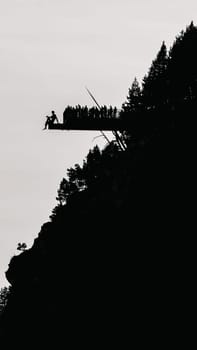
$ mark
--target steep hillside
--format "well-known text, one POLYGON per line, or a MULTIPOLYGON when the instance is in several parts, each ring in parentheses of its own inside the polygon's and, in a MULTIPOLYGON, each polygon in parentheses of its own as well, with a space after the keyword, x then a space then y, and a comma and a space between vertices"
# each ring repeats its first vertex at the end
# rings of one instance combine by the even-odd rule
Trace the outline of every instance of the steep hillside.
POLYGON ((128 151, 118 153, 112 158, 105 175, 97 186, 77 193, 71 197, 67 204, 60 207, 52 221, 44 224, 32 248, 13 258, 6 274, 8 280, 12 285, 12 292, 1 322, 7 344, 12 343, 21 332, 23 340, 47 343, 59 340, 67 342, 68 338, 78 343, 80 337, 90 341, 91 336, 98 337, 100 332, 112 327, 126 327, 124 319, 132 312, 138 317, 143 308, 149 306, 144 304, 147 297, 151 303, 153 289, 163 287, 167 269, 166 252, 169 260, 176 238, 177 217, 174 208, 180 207, 179 177, 181 169, 177 160, 181 157, 177 149, 178 141, 175 126, 170 126, 165 132, 157 134, 148 142, 128 151), (77 340, 74 333, 78 333, 77 340))
MULTIPOLYGON (((53 211, 50 221, 43 225, 31 249, 25 250, 18 256, 12 257, 6 276, 12 286, 8 301, 0 320, 1 339, 7 346, 16 345, 16 338, 22 346, 29 344, 39 347, 60 346, 73 348, 84 345, 89 348, 109 346, 112 342, 124 349, 127 336, 133 332, 138 337, 142 326, 144 337, 149 337, 152 323, 155 332, 159 335, 169 313, 178 313, 176 281, 182 272, 179 247, 181 240, 181 231, 185 226, 189 186, 189 158, 186 149, 189 138, 188 130, 192 128, 194 118, 197 109, 195 80, 192 74, 192 96, 188 96, 188 86, 174 99, 171 92, 171 97, 164 101, 155 97, 153 88, 151 95, 151 105, 147 106, 148 97, 151 87, 147 88, 147 81, 151 80, 149 75, 145 80, 146 89, 138 94, 137 102, 123 105, 122 118, 131 117, 130 129, 122 135, 127 146, 125 151, 120 150, 113 142, 101 151, 96 148, 89 153, 82 167, 77 166, 68 171, 68 179, 63 180, 58 191, 58 205, 53 211), (163 314, 163 324, 155 322, 163 314), (156 106, 155 101, 160 101, 156 106)), ((166 69, 165 74, 175 59, 171 48, 171 57, 166 69)), ((185 33, 186 38, 189 31, 197 33, 192 23, 185 33)), ((185 46, 184 37, 181 33, 181 39, 185 46)))

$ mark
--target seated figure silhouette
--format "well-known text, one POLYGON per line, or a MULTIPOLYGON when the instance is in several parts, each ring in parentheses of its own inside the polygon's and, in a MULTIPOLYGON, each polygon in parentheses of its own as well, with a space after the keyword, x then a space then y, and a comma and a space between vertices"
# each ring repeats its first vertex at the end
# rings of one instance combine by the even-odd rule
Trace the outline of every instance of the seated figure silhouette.
POLYGON ((56 120, 57 123, 59 123, 59 121, 54 111, 50 112, 52 113, 51 116, 46 116, 47 119, 46 120, 45 125, 43 130, 48 129, 46 128, 50 128, 51 124, 52 126, 56 120))
POLYGON ((51 112, 52 114, 50 118, 51 123, 54 124, 55 120, 57 123, 59 122, 57 117, 54 111, 51 112))

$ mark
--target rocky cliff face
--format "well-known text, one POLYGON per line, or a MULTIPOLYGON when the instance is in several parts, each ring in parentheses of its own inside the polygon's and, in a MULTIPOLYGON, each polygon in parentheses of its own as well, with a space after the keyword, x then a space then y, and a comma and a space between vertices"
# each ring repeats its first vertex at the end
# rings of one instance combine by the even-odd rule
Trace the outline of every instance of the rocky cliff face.
POLYGON ((183 203, 180 193, 181 169, 180 140, 178 136, 176 123, 169 123, 166 127, 155 131, 152 137, 134 147, 130 146, 127 151, 118 153, 114 156, 103 180, 96 186, 77 193, 70 198, 65 206, 60 207, 55 218, 43 225, 31 248, 12 258, 6 275, 13 288, 1 319, 1 341, 10 346, 16 344, 18 340, 22 346, 29 344, 45 348, 52 344, 59 349, 59 343, 65 346, 71 344, 73 348, 82 344, 89 347, 102 344, 106 335, 118 340, 118 335, 130 327, 131 318, 133 330, 140 321, 142 312, 147 323, 151 313, 157 313, 156 306, 159 302, 160 313, 164 311, 168 298, 168 287, 173 285, 173 272, 169 270, 173 257, 174 246, 177 239, 178 216, 177 211, 183 203))

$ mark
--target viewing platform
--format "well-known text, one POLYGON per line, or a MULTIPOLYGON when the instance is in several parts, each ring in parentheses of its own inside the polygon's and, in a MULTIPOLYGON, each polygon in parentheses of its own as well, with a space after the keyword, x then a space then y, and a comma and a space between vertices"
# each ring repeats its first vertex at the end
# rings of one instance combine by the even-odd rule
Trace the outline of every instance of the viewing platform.
POLYGON ((122 120, 113 118, 91 119, 90 118, 86 120, 78 118, 70 118, 72 119, 66 121, 63 123, 57 123, 49 124, 48 129, 51 130, 76 130, 97 131, 95 130, 101 131, 99 130, 106 131, 123 131, 125 128, 123 124, 122 120))

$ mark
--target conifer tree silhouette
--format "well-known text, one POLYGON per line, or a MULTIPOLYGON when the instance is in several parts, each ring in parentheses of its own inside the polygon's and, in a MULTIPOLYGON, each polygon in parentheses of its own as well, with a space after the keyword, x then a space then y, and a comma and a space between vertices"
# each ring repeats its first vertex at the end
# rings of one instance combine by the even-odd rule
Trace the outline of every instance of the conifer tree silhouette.
POLYGON ((152 64, 149 70, 147 75, 144 77, 142 85, 143 103, 145 108, 154 109, 161 105, 165 103, 167 98, 167 87, 166 74, 168 62, 168 55, 166 46, 165 42, 163 42, 155 60, 153 60, 152 64))

